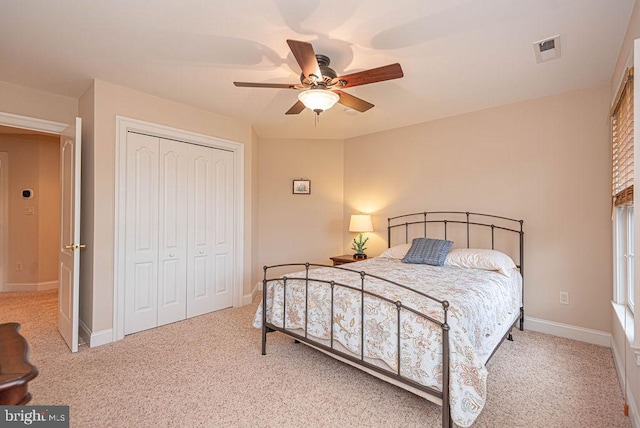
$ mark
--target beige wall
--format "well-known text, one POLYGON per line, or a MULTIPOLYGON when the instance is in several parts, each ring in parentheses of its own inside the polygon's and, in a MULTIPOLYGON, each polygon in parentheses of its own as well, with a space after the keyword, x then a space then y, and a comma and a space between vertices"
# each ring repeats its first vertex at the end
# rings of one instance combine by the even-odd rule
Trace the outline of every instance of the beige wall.
POLYGON ((57 95, 7 83, 0 81, 0 112, 15 114, 24 116, 70 124, 74 123, 77 112, 77 100, 73 98, 57 95))
MULTIPOLYGON (((84 194, 93 204, 92 211, 83 212, 83 222, 89 214, 93 215, 93 227, 85 233, 83 240, 92 250, 91 256, 93 268, 85 286, 92 288, 93 310, 90 328, 94 332, 112 329, 114 272, 114 241, 115 125, 116 115, 155 123, 234 141, 245 145, 245 206, 250 195, 252 180, 251 162, 252 132, 250 125, 230 118, 218 115, 110 83, 95 80, 93 86, 93 136, 85 142, 92 146, 87 152, 89 156, 82 158, 87 162, 82 166, 86 170, 83 175, 89 175, 93 177, 92 187, 86 189, 84 194)), ((252 232, 249 227, 251 223, 251 211, 245 207, 245 256, 244 263, 251 265, 251 254, 252 232)), ((85 95, 81 104, 83 113, 91 114, 89 95, 85 95)), ((251 289, 250 277, 245 278, 244 293, 249 294, 251 289)))
POLYGON ((81 138, 82 142, 81 155, 81 219, 80 242, 87 246, 80 251, 80 277, 79 310, 80 321, 84 324, 89 331, 93 330, 94 295, 93 290, 94 246, 86 244, 92 236, 95 225, 94 220, 94 181, 92 164, 94 157, 94 139, 95 125, 94 89, 93 85, 81 96, 78 102, 78 114, 82 119, 82 127, 81 138))
POLYGON ((251 275, 250 286, 253 287, 261 277, 262 267, 259 262, 259 235, 258 231, 259 207, 259 193, 258 189, 259 177, 259 139, 256 133, 252 132, 251 166, 250 168, 252 173, 251 186, 251 230, 255 232, 252 233, 251 248, 251 275))
POLYGON ((0 151, 8 153, 9 159, 9 237, 7 283, 16 290, 25 285, 31 286, 58 280, 59 224, 60 205, 59 180, 59 138, 51 136, 22 134, 18 135, 0 135, 0 151), (34 191, 32 199, 22 198, 22 189, 30 189, 34 191), (34 215, 26 215, 27 208, 33 208, 34 215), (21 272, 16 269, 18 262, 23 266, 21 272))
MULTIPOLYGON (((455 210, 491 213, 525 220, 526 291, 525 310, 527 316, 603 331, 611 332, 611 229, 609 205, 610 160, 608 121, 609 87, 603 86, 476 112, 413 126, 346 140, 344 159, 345 205, 344 222, 353 211, 372 212, 375 231, 370 241, 370 254, 378 254, 386 246, 386 217, 427 210, 455 210), (559 291, 570 292, 570 306, 558 304, 559 291)), ((345 233, 345 249, 352 238, 345 233)))
POLYGON ((59 136, 51 138, 52 142, 41 143, 39 147, 39 194, 35 195, 39 200, 40 209, 38 217, 39 223, 39 282, 57 281, 59 276, 60 224, 61 209, 60 204, 60 155, 59 136))
POLYGON ((634 47, 634 40, 640 37, 640 0, 635 0, 634 6, 622 45, 611 80, 611 94, 612 101, 619 86, 623 73, 628 66, 632 64, 631 60, 634 47))
POLYGON ((258 185, 260 213, 258 222, 259 238, 259 266, 283 263, 296 262, 330 263, 329 257, 342 254, 343 242, 343 140, 336 140, 259 139, 258 167, 259 181, 258 185), (311 195, 292 195, 292 180, 299 178, 311 179, 311 195))

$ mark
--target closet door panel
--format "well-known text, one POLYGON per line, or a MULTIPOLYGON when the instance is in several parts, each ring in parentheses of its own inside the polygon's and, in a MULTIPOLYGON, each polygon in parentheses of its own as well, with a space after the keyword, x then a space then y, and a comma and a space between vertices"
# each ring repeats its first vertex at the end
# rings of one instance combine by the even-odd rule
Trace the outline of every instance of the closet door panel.
POLYGON ((194 286, 194 292, 195 300, 207 299, 209 296, 207 284, 207 270, 208 272, 207 263, 207 256, 195 256, 193 264, 194 268, 193 276, 194 286))
POLYGON ((234 251, 233 220, 234 215, 233 192, 233 153, 222 150, 211 150, 215 164, 214 202, 215 236, 215 277, 213 311, 233 306, 233 255, 234 251))
POLYGON ((159 186, 159 260, 160 268, 158 278, 158 326, 184 319, 186 315, 187 226, 187 209, 188 149, 187 145, 173 141, 160 139, 159 186))
POLYGON ((211 312, 213 307, 214 265, 212 258, 214 254, 214 199, 212 194, 214 178, 214 168, 212 154, 212 149, 195 145, 190 145, 190 161, 188 191, 188 229, 187 256, 188 260, 187 271, 187 316, 189 317, 211 312))
POLYGON ((125 250, 126 254, 125 279, 126 286, 125 295, 125 335, 157 326, 157 289, 158 245, 158 158, 159 142, 158 138, 132 133, 127 135, 126 187, 125 250))

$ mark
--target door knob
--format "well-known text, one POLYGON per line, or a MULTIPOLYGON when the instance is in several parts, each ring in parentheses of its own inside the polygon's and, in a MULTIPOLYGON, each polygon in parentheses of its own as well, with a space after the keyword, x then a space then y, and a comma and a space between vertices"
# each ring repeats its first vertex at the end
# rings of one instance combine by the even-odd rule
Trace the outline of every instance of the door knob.
POLYGON ((84 244, 69 244, 71 245, 66 245, 65 244, 64 249, 69 249, 73 251, 74 250, 82 248, 86 248, 86 245, 84 244))

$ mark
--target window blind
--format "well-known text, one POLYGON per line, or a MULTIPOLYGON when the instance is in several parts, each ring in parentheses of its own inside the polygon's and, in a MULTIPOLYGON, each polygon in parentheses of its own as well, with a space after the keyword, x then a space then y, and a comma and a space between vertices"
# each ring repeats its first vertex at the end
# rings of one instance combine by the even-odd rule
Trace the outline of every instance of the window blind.
POLYGON ((627 71, 627 77, 623 82, 619 90, 611 112, 612 128, 612 198, 614 206, 633 205, 634 158, 634 146, 633 95, 633 67, 627 71))

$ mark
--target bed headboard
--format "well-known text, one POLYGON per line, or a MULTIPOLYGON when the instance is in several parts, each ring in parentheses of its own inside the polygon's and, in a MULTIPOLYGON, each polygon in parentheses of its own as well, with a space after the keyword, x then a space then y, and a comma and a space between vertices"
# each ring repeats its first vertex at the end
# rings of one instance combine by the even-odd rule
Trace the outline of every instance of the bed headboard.
POLYGON ((468 212, 448 211, 434 211, 408 214, 388 218, 388 246, 411 242, 414 237, 430 237, 440 239, 448 239, 454 241, 454 248, 489 248, 501 251, 511 256, 523 276, 524 258, 524 241, 523 220, 513 219, 495 215, 468 212))

